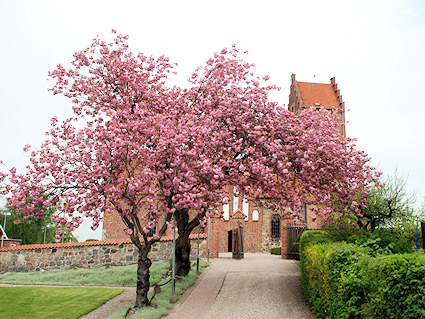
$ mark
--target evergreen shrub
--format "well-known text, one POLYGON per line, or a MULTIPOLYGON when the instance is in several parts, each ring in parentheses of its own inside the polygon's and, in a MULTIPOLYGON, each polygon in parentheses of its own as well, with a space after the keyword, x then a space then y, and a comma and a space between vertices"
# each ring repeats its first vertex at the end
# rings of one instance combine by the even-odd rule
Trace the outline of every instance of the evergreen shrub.
POLYGON ((308 230, 301 237, 300 262, 303 290, 317 318, 425 318, 425 255, 422 251, 404 254, 381 254, 376 251, 386 251, 368 244, 362 246, 351 243, 339 242, 332 242, 327 236, 316 231, 311 235, 308 230), (315 243, 313 239, 317 239, 321 243, 315 243))

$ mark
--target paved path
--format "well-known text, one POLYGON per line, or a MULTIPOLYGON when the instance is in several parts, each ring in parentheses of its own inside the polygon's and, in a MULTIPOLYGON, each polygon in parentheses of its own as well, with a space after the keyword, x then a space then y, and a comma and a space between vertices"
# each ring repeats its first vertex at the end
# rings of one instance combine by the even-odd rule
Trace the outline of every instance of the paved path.
POLYGON ((266 254, 245 254, 245 258, 241 260, 236 260, 228 258, 220 258, 212 260, 210 267, 206 268, 194 286, 187 290, 180 300, 174 305, 166 319, 186 319, 190 318, 209 319, 251 318, 256 319, 264 318, 295 319, 314 319, 314 315, 310 311, 301 290, 300 274, 298 264, 291 260, 283 260, 278 256, 266 254))

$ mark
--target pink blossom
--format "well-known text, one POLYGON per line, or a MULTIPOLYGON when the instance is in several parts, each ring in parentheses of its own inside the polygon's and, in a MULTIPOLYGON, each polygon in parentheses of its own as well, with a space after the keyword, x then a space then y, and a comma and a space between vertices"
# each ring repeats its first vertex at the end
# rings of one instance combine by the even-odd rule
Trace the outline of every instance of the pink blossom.
MULTIPOLYGON (((150 57, 140 53, 134 54, 129 50, 127 37, 114 32, 114 40, 108 43, 96 37, 90 47, 75 53, 68 69, 59 64, 49 75, 53 83, 50 92, 68 97, 73 105, 73 115, 63 121, 53 118, 50 131, 46 133, 46 141, 30 154, 30 164, 26 172, 20 174, 14 169, 0 175, 0 195, 5 195, 13 208, 23 213, 25 218, 43 217, 42 203, 45 207, 58 206, 58 215, 52 218, 60 230, 78 228, 84 218, 92 221, 92 230, 98 227, 103 215, 118 213, 127 226, 126 234, 143 234, 139 237, 154 243, 160 238, 143 236, 155 227, 160 230, 166 217, 172 222, 172 214, 194 211, 213 217, 213 212, 220 212, 234 195, 228 188, 236 188, 238 195, 254 200, 260 197, 268 197, 270 203, 282 216, 297 217, 304 202, 314 199, 317 206, 329 208, 324 211, 325 215, 355 206, 365 206, 355 202, 359 195, 368 196, 368 186, 378 183, 379 174, 370 166, 367 154, 356 149, 354 140, 342 136, 338 133, 342 126, 338 113, 308 108, 298 115, 269 99, 269 94, 279 89, 274 85, 265 83, 270 77, 254 75, 253 64, 243 60, 236 46, 216 53, 201 67, 195 69, 184 88, 168 86, 166 81, 176 66, 166 56, 150 57)), ((361 210, 357 207, 355 211, 359 215, 361 210)))

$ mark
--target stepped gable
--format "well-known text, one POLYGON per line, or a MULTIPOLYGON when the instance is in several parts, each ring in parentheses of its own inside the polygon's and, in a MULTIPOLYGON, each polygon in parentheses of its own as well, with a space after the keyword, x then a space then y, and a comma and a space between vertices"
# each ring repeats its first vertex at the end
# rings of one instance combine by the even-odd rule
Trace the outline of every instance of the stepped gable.
MULTIPOLYGON (((335 77, 331 78, 329 84, 325 83, 298 82, 295 77, 295 74, 291 74, 291 83, 288 108, 288 110, 297 114, 301 113, 303 109, 310 107, 325 108, 328 110, 341 110, 341 119, 342 123, 345 123, 345 102, 343 102, 341 93, 337 83, 335 81, 335 77)), ((341 134, 345 137, 345 126, 341 130, 341 134)))

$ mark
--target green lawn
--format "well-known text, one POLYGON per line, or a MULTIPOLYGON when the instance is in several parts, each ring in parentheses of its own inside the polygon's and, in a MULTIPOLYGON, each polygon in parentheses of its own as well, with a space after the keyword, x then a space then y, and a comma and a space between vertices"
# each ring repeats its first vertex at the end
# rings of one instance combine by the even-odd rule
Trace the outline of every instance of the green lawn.
POLYGON ((88 313, 103 304, 107 301, 123 292, 123 289, 111 288, 102 288, 58 287, 0 287, 0 318, 20 318, 55 319, 62 318, 67 319, 78 318, 88 313))
MULTIPOLYGON (((128 266, 122 266, 106 267, 87 269, 84 268, 64 270, 53 270, 41 272, 14 273, 0 274, 0 283, 15 284, 45 285, 94 286, 136 286, 136 265, 130 265, 128 266)), ((170 262, 154 262, 150 269, 151 276, 150 281, 151 285, 157 284, 170 266, 170 262)))
MULTIPOLYGON (((64 287, 0 287, 0 318, 78 318, 103 304, 108 300, 122 292, 122 289, 64 287)), ((11 284, 47 285, 90 286, 136 286, 136 265, 125 266, 107 267, 87 269, 52 270, 50 271, 26 273, 12 273, 0 274, 0 283, 11 284)), ((156 295, 153 302, 157 308, 150 307, 141 310, 132 318, 154 319, 166 314, 172 303, 176 301, 183 292, 194 283, 197 277, 195 263, 192 270, 188 276, 182 278, 176 282, 176 295, 171 295, 171 282, 162 287, 162 292, 156 295)), ((150 269, 150 281, 152 285, 165 282, 169 279, 162 279, 170 266, 170 262, 154 262, 150 269)), ((111 318, 122 318, 129 307, 124 307, 118 312, 112 315, 111 318)), ((200 260, 201 269, 208 266, 207 262, 200 260)))

